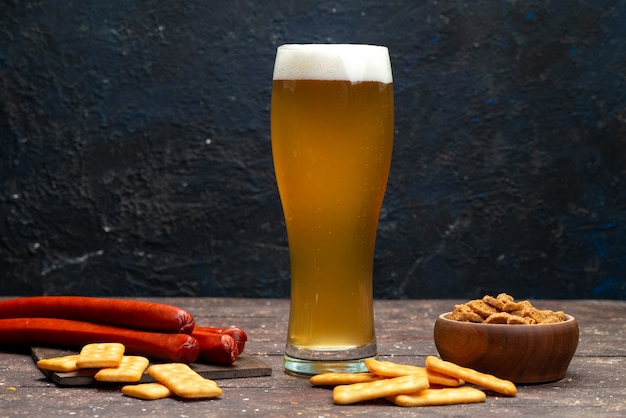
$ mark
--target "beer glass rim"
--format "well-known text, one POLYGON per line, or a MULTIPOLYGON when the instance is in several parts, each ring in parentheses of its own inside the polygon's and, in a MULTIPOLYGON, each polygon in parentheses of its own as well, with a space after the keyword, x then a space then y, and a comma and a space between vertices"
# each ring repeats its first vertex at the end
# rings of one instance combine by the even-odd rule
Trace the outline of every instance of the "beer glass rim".
POLYGON ((387 83, 393 83, 388 47, 379 45, 366 44, 332 43, 308 43, 302 44, 291 43, 280 45, 277 49, 273 80, 283 79, 287 80, 304 79, 331 80, 348 80, 352 82, 369 81, 376 81, 387 83))
POLYGON ((278 46, 278 48, 313 48, 317 47, 332 48, 346 48, 350 47, 361 48, 381 48, 388 49, 386 46, 374 44, 348 43, 286 43, 278 46))

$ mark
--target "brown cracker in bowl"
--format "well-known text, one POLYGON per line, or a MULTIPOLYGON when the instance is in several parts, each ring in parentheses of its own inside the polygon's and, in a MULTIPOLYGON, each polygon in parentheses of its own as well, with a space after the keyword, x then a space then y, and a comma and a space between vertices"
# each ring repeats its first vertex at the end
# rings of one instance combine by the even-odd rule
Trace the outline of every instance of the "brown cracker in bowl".
POLYGON ((484 319, 485 319, 499 311, 495 308, 482 300, 478 299, 479 300, 473 300, 466 303, 470 308, 484 319))
POLYGON ((533 309, 525 312, 525 316, 534 319, 538 323, 552 323, 565 321, 566 319, 565 315, 563 311, 557 311, 533 309))
POLYGON ((482 322, 483 318, 478 314, 474 312, 471 308, 465 304, 460 305, 455 305, 454 309, 450 315, 450 319, 466 322, 482 322))
POLYGON ((496 298, 488 294, 481 299, 475 299, 463 304, 455 305, 449 319, 465 322, 469 322, 495 324, 542 324, 560 322, 565 321, 566 317, 563 311, 541 310, 536 308, 528 300, 517 301, 511 296, 505 293, 501 293, 496 298))

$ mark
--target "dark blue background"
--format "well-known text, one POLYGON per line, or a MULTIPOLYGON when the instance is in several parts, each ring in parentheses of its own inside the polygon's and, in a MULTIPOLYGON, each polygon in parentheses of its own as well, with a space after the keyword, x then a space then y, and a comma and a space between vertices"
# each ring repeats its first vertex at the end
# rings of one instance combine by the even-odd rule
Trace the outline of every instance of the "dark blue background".
POLYGON ((390 49, 395 81, 396 123, 394 158, 380 225, 375 263, 375 297, 380 298, 469 297, 506 291, 519 298, 626 298, 626 5, 624 1, 521 0, 429 1, 164 1, 96 0, 64 1, 4 0, 0 5, 0 295, 53 294, 287 297, 289 286, 288 246, 272 167, 269 131, 269 105, 274 54, 278 44, 300 42, 347 42, 384 44, 390 49))

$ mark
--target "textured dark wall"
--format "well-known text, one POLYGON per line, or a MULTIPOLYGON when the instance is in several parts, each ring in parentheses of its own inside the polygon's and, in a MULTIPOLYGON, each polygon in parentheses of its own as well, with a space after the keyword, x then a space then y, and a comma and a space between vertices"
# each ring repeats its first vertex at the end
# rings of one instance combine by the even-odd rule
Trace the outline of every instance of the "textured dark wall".
POLYGON ((592 298, 626 298, 626 3, 622 0, 333 1, 165 1, 93 0, 67 1, 3 0, 0 9, 0 295, 35 294, 241 296, 288 297, 288 246, 272 167, 269 131, 269 107, 272 67, 276 46, 290 42, 351 42, 384 44, 390 48, 396 93, 396 135, 392 169, 379 230, 375 267, 376 298, 465 297, 507 291, 517 297, 592 298))

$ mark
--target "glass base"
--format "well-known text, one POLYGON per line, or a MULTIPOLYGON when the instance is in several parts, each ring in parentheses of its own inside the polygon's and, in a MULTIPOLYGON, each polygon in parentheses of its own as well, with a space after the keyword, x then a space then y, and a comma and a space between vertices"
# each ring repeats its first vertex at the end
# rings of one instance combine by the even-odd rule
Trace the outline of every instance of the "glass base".
POLYGON ((310 376, 322 373, 336 372, 337 373, 350 373, 369 372, 364 363, 366 359, 373 358, 377 358, 377 347, 375 342, 355 349, 326 351, 324 350, 310 350, 291 347, 287 347, 284 357, 284 368, 287 373, 298 376, 310 376))

